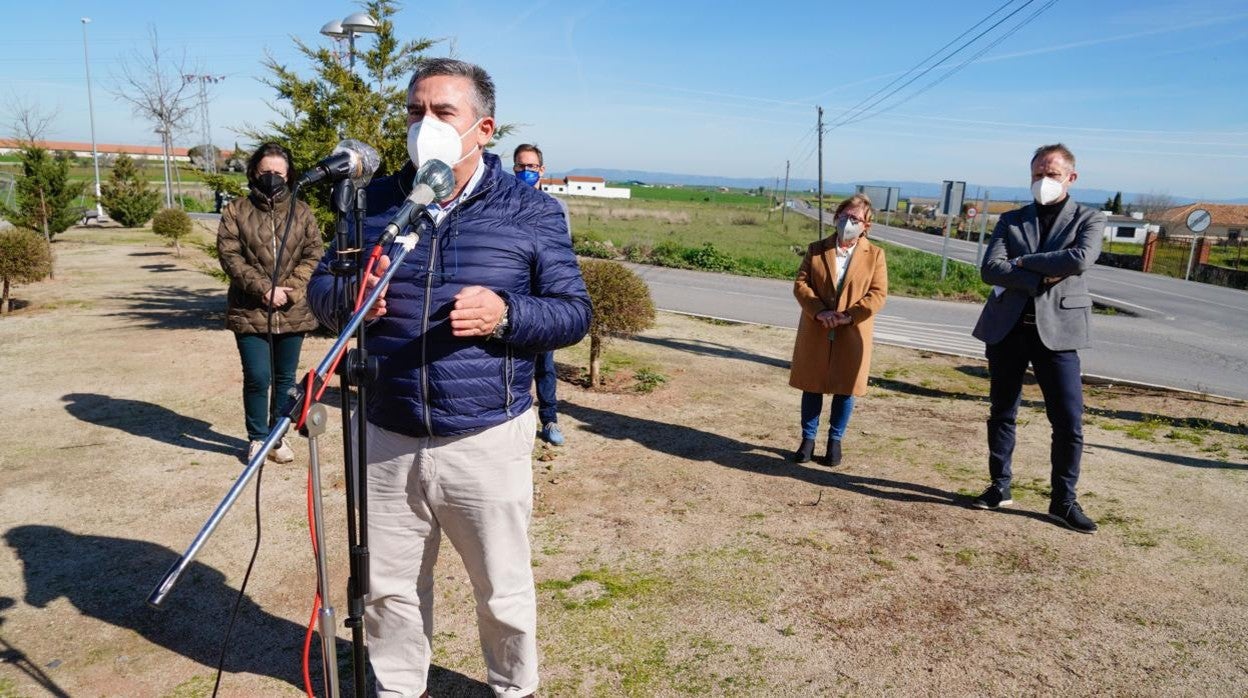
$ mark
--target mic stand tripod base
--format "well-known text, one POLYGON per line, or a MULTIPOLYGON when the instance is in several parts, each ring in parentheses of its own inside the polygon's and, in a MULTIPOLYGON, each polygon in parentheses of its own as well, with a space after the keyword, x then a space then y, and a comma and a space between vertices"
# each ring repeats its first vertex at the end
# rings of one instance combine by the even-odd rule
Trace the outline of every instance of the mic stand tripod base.
POLYGON ((316 538, 316 562, 318 591, 322 602, 318 615, 318 631, 320 635, 325 693, 328 698, 339 698, 339 688, 336 643, 336 618, 334 609, 330 602, 329 577, 324 531, 318 437, 325 432, 328 419, 326 409, 323 404, 315 403, 310 406, 304 428, 309 442, 309 475, 312 489, 313 527, 316 538))

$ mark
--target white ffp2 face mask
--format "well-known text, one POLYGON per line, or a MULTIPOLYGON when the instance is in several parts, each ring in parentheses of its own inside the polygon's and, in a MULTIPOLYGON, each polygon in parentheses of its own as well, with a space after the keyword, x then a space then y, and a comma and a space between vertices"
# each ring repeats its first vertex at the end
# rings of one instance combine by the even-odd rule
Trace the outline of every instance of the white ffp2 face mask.
POLYGON ((1031 190, 1034 199, 1041 205, 1048 205, 1056 202, 1063 196, 1063 186, 1061 182, 1053 178, 1045 177, 1032 183, 1031 190))
POLYGON ((845 218, 837 219, 836 223, 838 238, 841 243, 847 244, 852 243, 860 236, 864 227, 862 223, 845 218))
POLYGON ((408 129, 407 146, 409 157, 415 166, 419 167, 429 160, 439 160, 451 167, 455 166, 472 154, 472 149, 466 154, 462 154, 462 139, 480 124, 483 119, 479 119, 463 134, 459 134, 452 125, 430 116, 425 116, 422 120, 411 124, 408 129))

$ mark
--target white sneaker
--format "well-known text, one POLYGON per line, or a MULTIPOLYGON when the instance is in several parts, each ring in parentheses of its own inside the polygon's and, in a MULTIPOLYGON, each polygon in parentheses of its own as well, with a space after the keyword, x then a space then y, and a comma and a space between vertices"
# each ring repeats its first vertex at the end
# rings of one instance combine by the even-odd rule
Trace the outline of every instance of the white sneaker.
POLYGON ((246 454, 246 461, 249 463, 259 451, 263 445, 263 441, 250 441, 246 454))
POLYGON ((278 445, 268 453, 268 459, 278 463, 289 463, 293 461, 295 457, 295 453, 289 444, 287 438, 282 438, 278 445))

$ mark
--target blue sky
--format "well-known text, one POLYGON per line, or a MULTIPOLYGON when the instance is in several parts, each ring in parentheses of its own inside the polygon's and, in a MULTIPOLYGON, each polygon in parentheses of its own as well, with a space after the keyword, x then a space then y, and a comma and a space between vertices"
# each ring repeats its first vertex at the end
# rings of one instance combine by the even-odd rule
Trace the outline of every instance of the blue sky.
MULTIPOLYGON (((941 3, 885 0, 873 3, 803 2, 451 2, 406 2, 395 20, 400 38, 446 38, 434 51, 481 63, 497 80, 499 120, 520 125, 519 135, 501 143, 503 151, 524 140, 540 143, 551 169, 612 168, 773 179, 792 161, 794 177, 815 178, 815 105, 823 105, 828 125, 998 8, 1005 0, 941 3)), ((887 110, 829 130, 824 140, 826 181, 963 179, 974 185, 1027 186, 1029 152, 1038 144, 1063 141, 1078 155, 1081 187, 1199 198, 1248 198, 1248 0, 1036 0, 968 49, 879 104, 887 110), (1046 4, 1048 8, 981 56, 960 64, 1046 4)), ((238 138, 231 128, 268 120, 272 91, 260 82, 265 51, 306 73, 290 37, 318 45, 321 24, 359 9, 351 2, 90 2, 67 0, 45 4, 9 3, 5 13, 12 31, 0 46, 0 105, 17 99, 59 111, 50 138, 89 141, 80 16, 93 18, 88 28, 98 142, 157 143, 157 137, 108 92, 126 52, 147 46, 147 25, 156 25, 164 48, 183 50, 198 72, 228 76, 210 95, 214 141, 227 148, 238 138)), ((993 21, 1028 2, 1013 0, 993 21)))

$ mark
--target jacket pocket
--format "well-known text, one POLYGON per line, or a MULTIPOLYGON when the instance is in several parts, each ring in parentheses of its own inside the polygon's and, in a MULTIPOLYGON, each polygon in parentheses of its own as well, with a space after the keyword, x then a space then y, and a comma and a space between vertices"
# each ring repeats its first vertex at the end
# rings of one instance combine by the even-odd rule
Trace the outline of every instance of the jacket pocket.
POLYGON ((1092 300, 1090 295, 1072 295, 1062 297, 1059 302, 1059 307, 1065 309, 1069 309, 1088 308, 1092 306, 1092 300))

